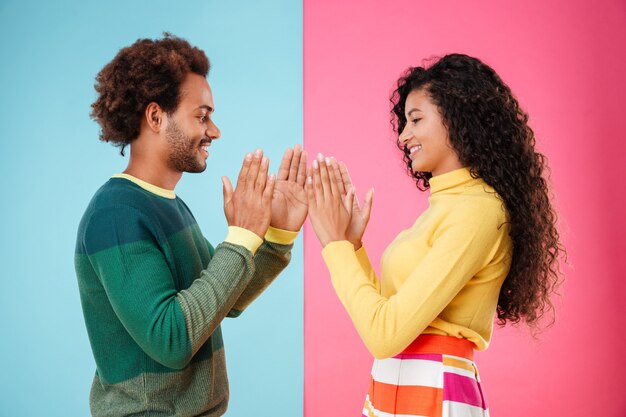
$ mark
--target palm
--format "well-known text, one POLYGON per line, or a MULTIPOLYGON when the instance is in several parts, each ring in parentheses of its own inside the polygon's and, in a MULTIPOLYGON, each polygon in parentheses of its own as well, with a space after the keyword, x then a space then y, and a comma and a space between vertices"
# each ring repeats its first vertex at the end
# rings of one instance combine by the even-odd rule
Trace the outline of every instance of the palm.
POLYGON ((272 200, 271 211, 271 226, 280 229, 294 231, 299 231, 305 220, 308 213, 308 202, 304 186, 306 175, 306 154, 298 144, 294 148, 290 148, 286 150, 281 163, 276 181, 272 200))
POLYGON ((271 209, 271 225, 277 228, 287 230, 298 230, 305 221, 308 211, 308 206, 305 189, 296 182, 285 180, 278 180, 275 185, 271 209))
MULTIPOLYGON (((346 231, 346 239, 350 241, 356 247, 360 247, 362 238, 369 221, 372 204, 373 192, 373 188, 367 192, 363 207, 360 205, 358 197, 355 195, 352 202, 351 211, 351 218, 350 223, 346 231)), ((340 191, 344 199, 344 206, 350 210, 349 204, 346 199, 347 191, 354 188, 346 165, 342 161, 338 164, 333 164, 337 187, 340 191)))
POLYGON ((365 214, 362 208, 358 206, 358 201, 355 195, 352 211, 351 221, 346 232, 346 236, 349 241, 353 242, 357 242, 361 240, 368 222, 369 218, 365 216, 365 214))

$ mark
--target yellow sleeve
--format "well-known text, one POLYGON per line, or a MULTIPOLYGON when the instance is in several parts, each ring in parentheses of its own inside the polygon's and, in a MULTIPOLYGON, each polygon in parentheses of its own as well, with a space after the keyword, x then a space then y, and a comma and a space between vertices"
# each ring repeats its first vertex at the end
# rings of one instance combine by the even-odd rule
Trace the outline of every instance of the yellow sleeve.
POLYGON ((265 235, 264 239, 270 242, 286 245, 292 244, 298 236, 298 232, 275 228, 270 226, 267 231, 265 235))
POLYGON ((376 289, 376 291, 380 293, 380 282, 377 276, 375 271, 372 266, 364 246, 363 244, 359 249, 355 251, 356 256, 359 263, 369 281, 373 284, 376 289))
POLYGON ((245 247, 247 249, 254 255, 259 247, 263 242, 263 240, 253 232, 247 229, 236 226, 229 226, 227 236, 224 241, 227 242, 245 247))
MULTIPOLYGON (((485 266, 494 255, 500 235, 504 233, 503 216, 495 211, 495 205, 477 204, 459 204, 442 222, 433 236, 433 244, 426 255, 409 276, 396 294, 388 298, 383 297, 362 268, 351 244, 346 241, 331 242, 323 249, 322 254, 330 272, 333 285, 338 296, 352 320, 360 336, 373 356, 380 359, 396 355, 407 346, 432 322, 476 273, 485 266)), ((501 213, 500 203, 496 203, 501 213)))

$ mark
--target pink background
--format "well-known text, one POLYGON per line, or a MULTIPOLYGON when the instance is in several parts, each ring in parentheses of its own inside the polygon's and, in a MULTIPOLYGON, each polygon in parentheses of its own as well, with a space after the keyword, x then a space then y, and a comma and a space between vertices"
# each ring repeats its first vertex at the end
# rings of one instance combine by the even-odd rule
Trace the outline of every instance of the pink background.
MULTIPOLYGON (((626 234, 624 102, 626 95, 626 1, 572 2, 568 1, 484 2, 358 1, 304 0, 304 86, 305 144, 310 153, 322 151, 347 162, 361 196, 372 185, 376 190, 372 219, 365 240, 373 265, 378 266, 381 253, 399 231, 410 226, 426 205, 427 193, 419 193, 404 172, 389 124, 389 94, 399 74, 408 66, 421 64, 422 58, 456 51, 477 56, 496 69, 529 112, 540 150, 549 157, 563 240, 569 251, 569 265, 563 265, 566 282, 557 303, 557 323, 535 340, 522 328, 496 329, 490 349, 476 356, 493 416, 586 416, 623 417, 626 413, 623 376, 626 370, 625 327, 626 234)), ((312 229, 307 225, 305 245, 305 416, 360 416, 372 360, 335 295, 312 229)))

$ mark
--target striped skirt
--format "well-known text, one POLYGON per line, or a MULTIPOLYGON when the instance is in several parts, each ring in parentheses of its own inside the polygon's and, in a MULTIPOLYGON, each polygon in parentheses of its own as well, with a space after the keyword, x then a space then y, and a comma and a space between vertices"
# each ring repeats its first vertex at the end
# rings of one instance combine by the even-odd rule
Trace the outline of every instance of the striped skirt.
POLYGON ((467 340, 448 336, 428 335, 421 335, 401 353, 394 357, 382 360, 374 360, 369 389, 363 410, 363 417, 412 417, 416 416, 431 417, 488 417, 489 413, 482 391, 477 368, 473 361, 473 343, 467 340))

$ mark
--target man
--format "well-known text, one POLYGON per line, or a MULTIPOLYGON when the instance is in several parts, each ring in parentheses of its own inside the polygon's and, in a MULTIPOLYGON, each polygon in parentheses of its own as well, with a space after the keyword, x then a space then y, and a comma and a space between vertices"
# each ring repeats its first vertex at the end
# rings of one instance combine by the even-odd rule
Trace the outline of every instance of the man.
POLYGON ((236 317, 264 290, 289 262, 292 244, 308 212, 304 190, 306 155, 298 146, 286 151, 277 177, 268 176, 268 160, 260 150, 246 155, 235 190, 224 176, 224 210, 229 227, 226 240, 214 248, 203 236, 192 214, 174 190, 183 173, 205 171, 209 145, 221 135, 212 118, 215 107, 207 78, 209 63, 204 53, 184 40, 166 34, 161 40, 142 39, 122 50, 97 76, 96 87, 99 96, 92 106, 92 116, 101 126, 100 138, 121 147, 121 152, 130 145, 130 161, 124 173, 115 175, 96 192, 81 221, 78 232, 75 262, 84 316, 97 367, 90 395, 90 405, 93 416, 222 416, 227 408, 228 386, 220 324, 225 316, 236 317))

